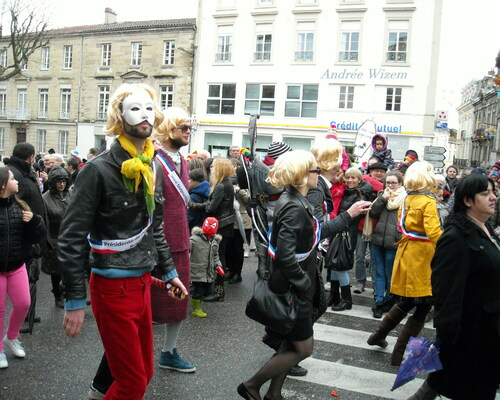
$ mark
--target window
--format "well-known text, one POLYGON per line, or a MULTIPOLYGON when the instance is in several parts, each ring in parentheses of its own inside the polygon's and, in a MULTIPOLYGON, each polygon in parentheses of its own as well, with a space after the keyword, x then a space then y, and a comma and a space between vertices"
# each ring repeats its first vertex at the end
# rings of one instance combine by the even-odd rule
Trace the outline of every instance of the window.
POLYGON ((49 69, 50 57, 50 47, 42 47, 41 50, 41 64, 40 69, 43 70, 47 70, 49 69))
POLYGON ((6 89, 4 88, 0 88, 0 117, 6 117, 6 89))
POLYGON ((227 83, 225 84, 210 84, 208 89, 209 89, 207 104, 207 114, 219 114, 234 115, 235 111, 236 84, 231 84, 227 83))
POLYGON ((218 26, 217 50, 215 62, 220 63, 231 62, 232 42, 232 26, 218 26))
POLYGON ((7 50, 1 50, 0 53, 0 66, 4 68, 8 67, 7 66, 7 50))
POLYGON ((275 85, 257 84, 246 84, 245 105, 244 114, 254 114, 259 113, 263 116, 274 116, 275 106, 275 85))
POLYGON ((342 109, 352 109, 353 107, 354 93, 354 86, 340 86, 339 97, 339 108, 342 109))
POLYGON ((318 88, 318 85, 288 85, 287 90, 287 100, 285 103, 285 117, 292 117, 315 118, 317 114, 318 88))
POLYGON ((45 152, 46 142, 46 130, 44 129, 38 129, 37 132, 37 152, 43 153, 45 152))
POLYGON ((59 132, 58 149, 58 153, 61 154, 67 154, 68 152, 68 142, 69 132, 65 130, 60 130, 59 132))
POLYGON ((341 32, 340 36, 341 38, 339 56, 339 62, 359 62, 359 41, 361 25, 361 21, 341 21, 341 32))
POLYGON ((18 96, 17 109, 17 113, 18 117, 22 119, 26 119, 27 113, 27 88, 18 88, 18 96))
POLYGON ((97 120, 105 120, 107 117, 107 110, 109 105, 110 93, 110 86, 108 85, 98 86, 99 91, 98 96, 98 107, 97 120))
POLYGON ((254 61, 263 62, 269 62, 271 59, 271 54, 272 34, 258 34, 256 41, 256 50, 254 54, 254 61))
POLYGON ((257 5, 260 6, 273 6, 274 4, 274 0, 257 0, 257 5))
POLYGON ((66 45, 64 46, 63 55, 63 69, 71 69, 72 67, 72 54, 73 46, 71 45, 66 45))
POLYGON ((173 85, 161 85, 160 88, 160 108, 161 110, 165 110, 167 108, 172 107, 173 103, 173 85))
POLYGON ((164 44, 164 51, 163 64, 166 65, 173 65, 174 63, 175 41, 165 41, 164 44))
POLYGON ((299 23, 298 28, 297 39, 297 43, 295 55, 295 62, 309 62, 313 61, 314 41, 314 25, 311 23, 299 23), (311 31, 307 31, 309 27, 311 31))
POLYGON ((109 43, 107 43, 102 45, 102 52, 101 63, 101 67, 108 67, 110 66, 111 58, 111 44, 109 43))
POLYGON ((70 117, 71 92, 71 89, 67 88, 63 88, 62 90, 61 88, 61 102, 60 115, 60 119, 69 119, 70 117))
POLYGON ((396 63, 406 63, 407 61, 408 29, 409 31, 409 21, 388 21, 388 37, 386 59, 387 62, 396 63))
POLYGON ((387 88, 386 95, 386 111, 399 111, 401 110, 401 106, 402 88, 387 88))
POLYGON ((5 134, 5 130, 4 128, 0 128, 0 151, 4 151, 5 134))
POLYGON ((48 88, 40 88, 39 91, 39 101, 38 114, 38 118, 47 118, 48 116, 48 88))
POLYGON ((140 66, 141 64, 142 50, 142 43, 138 42, 133 42, 135 43, 132 43, 131 65, 134 66, 140 66))

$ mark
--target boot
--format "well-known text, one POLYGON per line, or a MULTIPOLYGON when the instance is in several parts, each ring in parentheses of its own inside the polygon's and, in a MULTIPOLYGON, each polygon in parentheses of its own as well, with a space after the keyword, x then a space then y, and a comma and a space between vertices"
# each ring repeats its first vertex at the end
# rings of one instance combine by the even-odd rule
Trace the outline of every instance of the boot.
POLYGON ((391 356, 391 365, 395 366, 399 366, 401 364, 408 341, 411 336, 416 337, 420 333, 424 326, 424 322, 418 321, 412 317, 409 317, 400 334, 399 335, 391 356))
POLYGON ((389 332, 393 330, 405 317, 408 314, 403 311, 395 304, 390 311, 386 315, 379 325, 378 329, 368 338, 367 343, 370 345, 376 345, 380 347, 385 348, 388 346, 388 342, 385 340, 389 332))
POLYGON ((237 284, 242 282, 242 279, 241 274, 237 273, 235 273, 229 281, 228 283, 231 284, 237 284))
POLYGON ((196 317, 203 318, 207 317, 207 315, 201 308, 201 300, 199 299, 191 299, 191 301, 193 308, 192 315, 196 317))
POLYGON ((408 398, 407 400, 434 400, 438 395, 438 393, 430 387, 426 380, 424 382, 417 392, 408 398))
POLYGON ((373 311, 373 318, 379 319, 382 317, 383 313, 383 304, 381 303, 376 303, 374 308, 373 311))
POLYGON ((329 297, 327 301, 327 305, 328 307, 333 306, 337 306, 340 302, 341 301, 340 294, 340 286, 339 281, 331 281, 331 288, 329 297))
POLYGON ((340 286, 342 299, 338 305, 335 305, 331 307, 332 311, 339 311, 348 310, 352 309, 352 301, 351 290, 350 285, 346 285, 341 287, 340 286))
POLYGON ((214 293, 204 299, 203 300, 203 301, 208 302, 220 302, 224 301, 225 292, 224 291, 224 286, 219 284, 217 284, 214 289, 214 293))

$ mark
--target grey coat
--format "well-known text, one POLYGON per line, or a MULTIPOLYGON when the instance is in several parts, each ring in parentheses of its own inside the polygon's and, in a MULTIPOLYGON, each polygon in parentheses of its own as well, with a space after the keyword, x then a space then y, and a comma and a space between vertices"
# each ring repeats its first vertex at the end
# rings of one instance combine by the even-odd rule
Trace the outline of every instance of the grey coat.
POLYGON ((387 200, 380 195, 372 204, 370 212, 370 217, 378 220, 373 230, 371 240, 373 244, 389 250, 397 250, 397 246, 395 243, 399 241, 402 236, 398 227, 398 209, 390 210, 387 209, 387 200))
POLYGON ((215 277, 215 267, 222 265, 219 256, 219 244, 223 236, 216 234, 211 241, 206 237, 201 228, 194 226, 190 240, 191 282, 205 282, 210 283, 214 281, 215 277))

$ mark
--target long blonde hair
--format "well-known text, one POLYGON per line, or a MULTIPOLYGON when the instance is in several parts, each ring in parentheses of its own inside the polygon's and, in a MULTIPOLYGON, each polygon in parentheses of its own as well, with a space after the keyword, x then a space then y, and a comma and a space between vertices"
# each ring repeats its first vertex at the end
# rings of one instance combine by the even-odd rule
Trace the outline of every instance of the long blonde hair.
POLYGON ((227 158, 223 157, 215 158, 212 164, 212 170, 210 174, 210 182, 211 186, 210 193, 212 193, 216 186, 221 183, 224 178, 234 175, 235 171, 231 162, 227 158))
POLYGON ((158 109, 156 93, 149 85, 143 84, 130 84, 124 83, 116 90, 111 98, 107 113, 108 118, 106 126, 105 133, 116 135, 122 134, 124 130, 123 126, 122 111, 122 101, 128 96, 141 90, 145 90, 149 94, 153 101, 154 107, 155 119, 153 127, 155 130, 163 121, 164 117, 162 112, 158 109))
POLYGON ((436 179, 434 173, 433 166, 429 163, 425 161, 416 161, 410 165, 406 172, 404 179, 404 185, 407 190, 421 192, 427 190, 431 190, 435 189, 436 185, 436 179))

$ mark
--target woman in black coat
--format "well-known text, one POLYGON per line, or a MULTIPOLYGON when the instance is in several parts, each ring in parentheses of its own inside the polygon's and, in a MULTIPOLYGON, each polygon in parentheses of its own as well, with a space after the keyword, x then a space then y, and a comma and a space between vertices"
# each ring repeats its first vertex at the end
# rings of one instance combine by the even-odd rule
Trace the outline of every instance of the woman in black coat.
POLYGON ((493 214, 496 200, 493 181, 482 175, 470 175, 460 181, 455 190, 455 202, 453 212, 446 221, 444 234, 440 237, 432 263, 432 289, 435 302, 434 322, 443 370, 431 374, 411 400, 433 399, 439 394, 455 400, 469 399, 480 400, 494 400, 500 381, 500 244, 487 220, 493 214))
POLYGON ((58 235, 61 222, 66 210, 70 197, 69 186, 70 188, 70 177, 67 171, 63 168, 59 166, 54 166, 49 173, 47 182, 48 190, 42 196, 46 208, 48 233, 47 244, 42 253, 42 271, 51 275, 52 287, 52 292, 54 295, 56 307, 64 308, 64 303, 60 284, 61 280, 56 252, 58 235))
MULTIPOLYGON (((317 187, 318 177, 321 171, 311 153, 299 150, 285 153, 279 157, 269 174, 269 180, 276 187, 285 187, 285 191, 278 200, 274 212, 274 220, 270 238, 269 252, 271 259, 269 286, 274 293, 286 293, 290 288, 299 300, 298 315, 294 328, 283 337, 284 341, 277 353, 250 379, 240 384, 237 389, 240 396, 248 400, 261 400, 259 391, 263 384, 271 380, 264 400, 282 399, 281 390, 288 371, 298 363, 312 354, 313 346, 313 309, 316 292, 324 289, 318 287, 316 260, 316 246, 320 239, 319 228, 319 221, 313 217, 313 208, 306 198, 308 191, 317 187)), ((340 220, 346 219, 343 228, 352 217, 346 213, 335 222, 331 221, 321 226, 326 235, 332 234, 340 220)), ((358 215, 366 204, 356 206, 357 211, 353 215, 358 215)))

